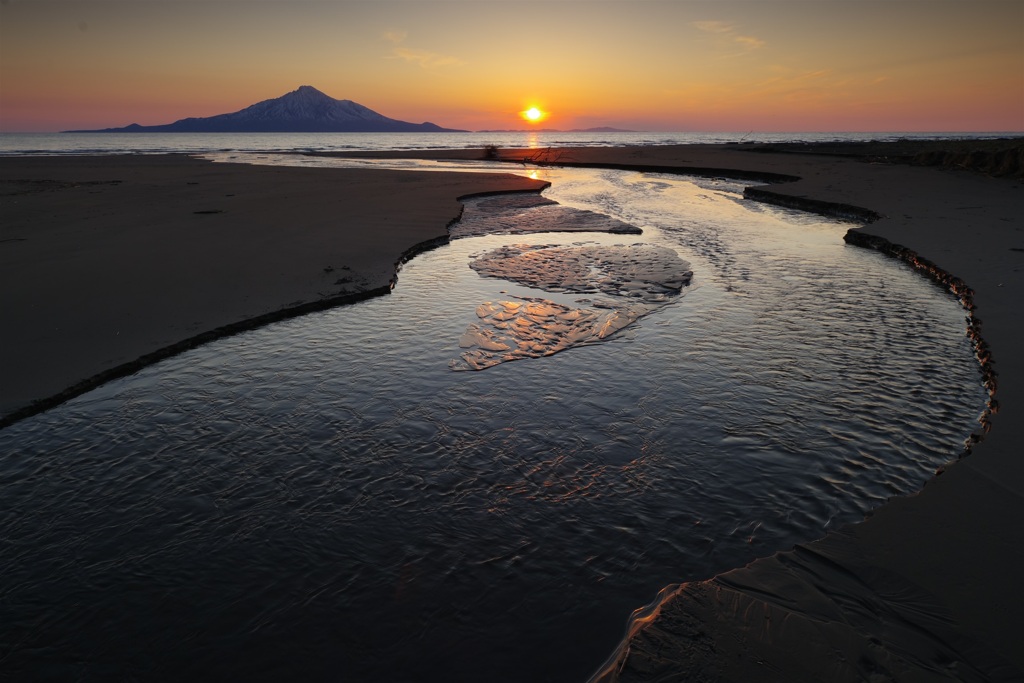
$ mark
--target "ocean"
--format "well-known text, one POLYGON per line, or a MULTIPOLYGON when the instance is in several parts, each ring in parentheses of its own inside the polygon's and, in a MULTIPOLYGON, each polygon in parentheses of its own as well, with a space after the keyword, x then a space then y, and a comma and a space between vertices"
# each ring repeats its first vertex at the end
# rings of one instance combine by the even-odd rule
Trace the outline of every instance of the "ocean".
POLYGON ((995 138, 1016 135, 1021 133, 919 132, 702 133, 616 132, 498 132, 494 133, 331 133, 309 134, 263 133, 247 134, 183 133, 0 133, 0 155, 27 154, 95 154, 241 151, 264 152, 444 149, 482 148, 489 145, 505 148, 536 148, 582 146, 609 146, 755 142, 765 143, 925 139, 995 138))

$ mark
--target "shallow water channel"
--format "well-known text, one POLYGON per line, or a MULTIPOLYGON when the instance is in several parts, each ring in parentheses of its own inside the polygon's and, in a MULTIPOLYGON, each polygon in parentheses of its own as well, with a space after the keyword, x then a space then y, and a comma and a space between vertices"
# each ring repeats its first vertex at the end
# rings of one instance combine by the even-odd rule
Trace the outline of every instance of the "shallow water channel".
POLYGON ((179 355, 0 432, 4 581, 0 593, 0 669, 56 679, 388 681, 582 681, 611 653, 630 615, 667 583, 709 577, 859 519, 890 497, 918 490, 939 465, 957 456, 985 403, 979 372, 965 335, 964 312, 953 298, 900 264, 841 241, 850 225, 747 201, 736 182, 593 170, 540 170, 554 185, 544 195, 570 207, 594 210, 640 227, 643 235, 545 234, 468 237, 417 257, 404 267, 392 295, 268 326, 179 355), (692 282, 616 334, 548 356, 524 358, 475 371, 452 371, 465 350, 459 343, 485 302, 545 300, 573 309, 586 294, 547 291, 476 272, 469 262, 508 244, 624 248, 641 243, 671 248, 693 269, 692 282))

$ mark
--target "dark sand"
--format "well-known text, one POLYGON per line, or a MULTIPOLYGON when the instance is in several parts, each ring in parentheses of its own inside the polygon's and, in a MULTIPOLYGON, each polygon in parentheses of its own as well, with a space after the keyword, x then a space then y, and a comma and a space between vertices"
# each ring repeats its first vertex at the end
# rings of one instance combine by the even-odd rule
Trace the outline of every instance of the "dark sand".
MULTIPOLYGON (((864 157, 809 154, 793 149, 756 152, 730 145, 525 151, 533 160, 696 172, 714 175, 799 180, 752 190, 758 199, 872 219, 862 231, 915 252, 973 288, 973 304, 998 377, 998 409, 983 440, 915 495, 892 500, 864 522, 718 577, 679 577, 688 583, 665 591, 665 600, 638 618, 604 677, 624 681, 1024 681, 1024 459, 1024 363, 1020 354, 1024 289, 1024 182, 945 167, 866 162, 864 157)), ((335 303, 387 289, 403 252, 445 236, 445 225, 460 213, 455 197, 478 192, 540 187, 537 182, 497 175, 424 174, 213 165, 180 157, 0 158, 0 309, 4 318, 0 411, 5 414, 145 356, 229 324, 257 325, 265 314, 335 303)), ((480 150, 419 156, 481 158, 480 150)))
POLYGON ((561 162, 683 166, 799 176, 800 181, 754 189, 752 197, 821 211, 876 218, 860 231, 916 253, 973 288, 974 318, 989 349, 998 384, 990 431, 968 456, 948 466, 918 494, 890 501, 866 521, 807 544, 706 581, 701 577, 679 577, 692 582, 666 592, 659 607, 637 615, 632 635, 605 673, 606 681, 1024 681, 1024 447, 1024 363, 1020 354, 1024 321, 1024 182, 957 169, 958 163, 936 168, 865 161, 859 157, 792 153, 758 153, 726 146, 561 151, 561 162))
POLYGON ((892 500, 863 522, 717 577, 679 577, 690 583, 668 587, 654 604, 636 612, 621 647, 594 681, 807 681, 1024 681, 1024 440, 1024 363, 1020 353, 1024 322, 1024 183, 1020 182, 1024 145, 1019 141, 985 143, 979 153, 948 143, 818 146, 743 145, 531 150, 497 150, 501 159, 760 179, 776 184, 749 188, 752 198, 865 221, 860 234, 879 238, 880 246, 898 246, 902 257, 930 261, 935 271, 967 284, 973 322, 981 335, 981 359, 993 378, 995 412, 969 455, 949 465, 918 494, 892 500))
POLYGON ((400 260, 418 249, 447 240, 447 225, 461 214, 460 196, 514 190, 540 190, 545 183, 504 174, 411 173, 218 164, 177 155, 141 156, 0 158, 0 313, 4 322, 0 360, 0 425, 203 341, 299 313, 389 292, 400 260))

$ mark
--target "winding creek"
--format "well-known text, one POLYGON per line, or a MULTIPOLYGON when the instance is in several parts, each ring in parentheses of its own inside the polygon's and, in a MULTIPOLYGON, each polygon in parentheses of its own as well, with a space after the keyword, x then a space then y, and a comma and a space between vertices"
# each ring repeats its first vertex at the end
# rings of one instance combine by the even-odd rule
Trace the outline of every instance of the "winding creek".
MULTIPOLYGON (((0 594, 5 671, 45 671, 55 679, 390 681, 582 681, 600 665, 622 636, 628 615, 671 582, 704 578, 858 520, 889 497, 917 491, 938 466, 960 454, 986 400, 958 301, 899 263, 841 241, 849 224, 747 201, 738 182, 598 170, 545 169, 537 172, 554 184, 544 195, 566 207, 594 211, 643 229, 643 234, 555 233, 467 236, 406 263, 390 296, 274 324, 184 353, 0 432, 5 581, 0 594), (532 302, 564 321, 574 311, 640 311, 617 335, 564 334, 581 343, 549 348, 466 372, 467 332, 532 302), (512 244, 517 255, 537 252, 591 259, 572 271, 593 285, 646 258, 672 263, 665 290, 638 295, 625 275, 614 288, 564 287, 567 276, 549 264, 525 281, 480 257, 499 258, 512 244)), ((494 214, 467 200, 466 225, 494 214)))

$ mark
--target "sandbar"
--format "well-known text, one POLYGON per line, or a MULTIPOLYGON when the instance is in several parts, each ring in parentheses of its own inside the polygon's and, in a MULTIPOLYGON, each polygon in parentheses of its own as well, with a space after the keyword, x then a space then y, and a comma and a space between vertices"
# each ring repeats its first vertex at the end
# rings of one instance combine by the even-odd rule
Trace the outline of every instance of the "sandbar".
POLYGON ((400 262, 420 249, 448 241, 447 226, 459 218, 462 208, 458 197, 515 191, 540 191, 547 184, 512 174, 415 173, 379 170, 288 168, 211 162, 182 155, 0 157, 0 313, 4 322, 0 346, 0 427, 149 364, 212 339, 294 315, 390 292, 400 262))
MULTIPOLYGON (((595 681, 1024 681, 1024 527, 1024 360, 1022 356, 1024 281, 1024 185, 1020 178, 1021 142, 998 162, 966 155, 931 156, 931 166, 899 163, 847 149, 808 154, 797 148, 769 152, 754 146, 599 148, 547 151, 562 164, 609 165, 667 171, 688 168, 701 175, 761 177, 773 183, 748 189, 749 198, 864 220, 867 225, 854 231, 877 239, 875 243, 966 285, 965 302, 971 309, 971 330, 980 334, 979 355, 992 391, 992 410, 969 452, 947 465, 917 494, 892 499, 862 522, 716 577, 680 577, 681 585, 667 587, 655 602, 635 614, 621 647, 595 676, 595 681), (982 173, 1008 169, 1000 178, 982 173)), ((537 151, 505 154, 534 157, 537 151)))
MULTIPOLYGON (((991 391, 990 409, 961 457, 943 466, 918 494, 893 498, 861 522, 715 577, 682 577, 631 617, 621 644, 590 683, 737 681, 748 682, 1024 681, 1024 525, 1024 359, 1022 355, 1024 280, 1024 140, 1010 140, 819 145, 701 145, 493 150, 491 156, 511 163, 613 168, 764 181, 745 190, 748 198, 861 221, 865 226, 852 230, 847 241, 882 250, 955 289, 965 306, 965 330, 977 339, 979 378, 991 391)), ((450 157, 474 158, 467 150, 450 157)))

